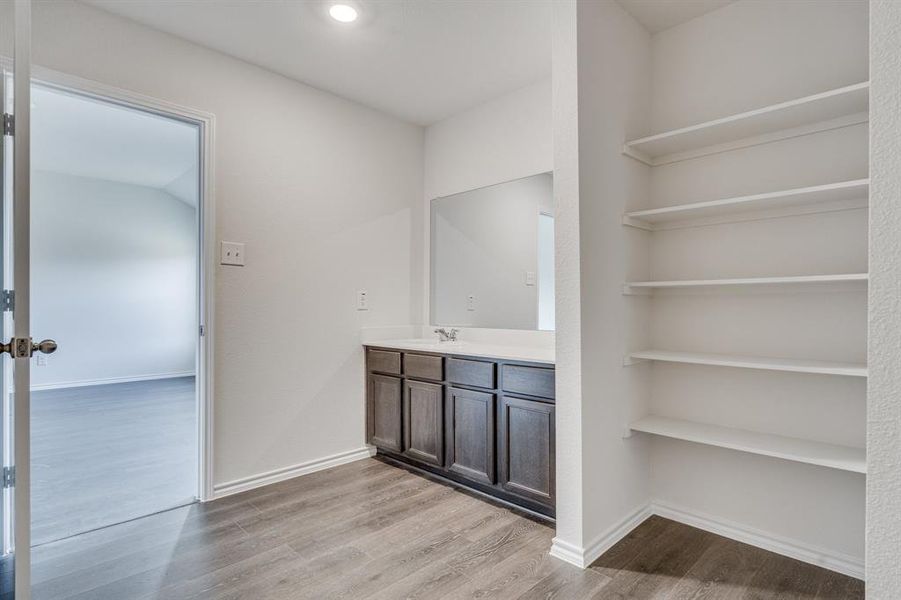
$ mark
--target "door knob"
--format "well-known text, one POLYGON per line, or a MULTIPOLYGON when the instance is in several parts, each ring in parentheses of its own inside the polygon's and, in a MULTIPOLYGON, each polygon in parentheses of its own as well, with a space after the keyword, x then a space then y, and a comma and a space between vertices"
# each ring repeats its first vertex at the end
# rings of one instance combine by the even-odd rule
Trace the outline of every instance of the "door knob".
POLYGON ((40 352, 44 354, 51 354, 55 352, 58 348, 58 344, 54 340, 50 339, 45 339, 38 343, 32 342, 32 354, 36 351, 40 352))
POLYGON ((7 343, 0 343, 0 354, 4 353, 8 353, 14 358, 26 358, 31 356, 37 351, 46 354, 50 354, 56 351, 58 346, 54 340, 44 340, 38 343, 33 342, 32 338, 13 338, 7 343))

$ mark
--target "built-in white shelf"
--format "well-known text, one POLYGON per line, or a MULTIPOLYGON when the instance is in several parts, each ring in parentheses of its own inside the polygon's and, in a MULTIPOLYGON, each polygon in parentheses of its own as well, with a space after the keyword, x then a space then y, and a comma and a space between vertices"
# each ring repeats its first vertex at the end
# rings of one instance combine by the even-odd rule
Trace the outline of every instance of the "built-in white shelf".
POLYGON ((657 361, 729 367, 778 371, 859 377, 867 377, 867 369, 865 364, 779 358, 771 358, 735 355, 695 353, 657 350, 647 350, 631 353, 627 358, 627 365, 639 361, 657 361))
POLYGON ((835 210, 837 206, 848 207, 848 201, 861 201, 860 206, 866 206, 869 188, 869 179, 860 179, 821 185, 743 196, 636 211, 626 213, 623 218, 624 224, 650 230, 658 229, 666 224, 713 218, 722 218, 759 211, 765 211, 820 207, 824 210, 835 210))
POLYGON ((868 121, 869 81, 855 84, 682 128, 653 135, 627 142, 622 150, 625 154, 653 166, 727 150, 779 140, 868 121))
POLYGON ((767 456, 858 473, 866 473, 866 454, 865 449, 805 440, 797 438, 782 436, 659 416, 648 416, 631 424, 630 429, 634 431, 767 456))
POLYGON ((852 274, 818 275, 775 277, 713 279, 701 280, 680 280, 629 282, 624 285, 624 293, 632 294, 659 289, 697 288, 714 287, 770 286, 820 284, 867 282, 868 278, 868 273, 850 273, 852 274))

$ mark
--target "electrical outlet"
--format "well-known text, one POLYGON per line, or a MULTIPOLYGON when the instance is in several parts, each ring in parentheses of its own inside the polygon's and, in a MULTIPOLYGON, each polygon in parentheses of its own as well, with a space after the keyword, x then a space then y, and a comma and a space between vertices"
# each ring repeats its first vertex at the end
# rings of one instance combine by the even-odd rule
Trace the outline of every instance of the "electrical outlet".
POLYGON ((476 309, 476 300, 475 295, 471 294, 467 296, 467 311, 475 311, 476 309))
POLYGON ((356 305, 358 311, 365 311, 369 310, 368 297, 366 290, 358 290, 357 293, 357 298, 356 305))
POLYGON ((532 271, 527 271, 525 274, 525 286, 534 286, 536 283, 536 273, 532 271))
POLYGON ((232 266, 245 266, 245 244, 243 243, 222 241, 220 249, 220 264, 232 266))

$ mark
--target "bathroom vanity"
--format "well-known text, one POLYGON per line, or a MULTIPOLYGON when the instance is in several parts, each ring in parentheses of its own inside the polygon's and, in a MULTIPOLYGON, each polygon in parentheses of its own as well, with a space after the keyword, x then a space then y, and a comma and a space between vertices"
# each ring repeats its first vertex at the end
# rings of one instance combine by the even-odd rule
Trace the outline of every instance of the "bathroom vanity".
POLYGON ((383 459, 435 476, 547 518, 555 516, 555 373, 553 359, 540 349, 522 349, 471 343, 440 343, 423 340, 366 344, 367 404, 367 438, 383 459))

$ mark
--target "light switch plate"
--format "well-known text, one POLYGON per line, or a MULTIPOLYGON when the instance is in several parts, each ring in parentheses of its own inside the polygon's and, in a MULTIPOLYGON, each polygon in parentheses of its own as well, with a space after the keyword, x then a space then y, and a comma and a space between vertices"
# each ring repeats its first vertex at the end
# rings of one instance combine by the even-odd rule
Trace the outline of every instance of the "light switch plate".
POLYGON ((220 249, 220 264, 234 266, 245 266, 245 243, 222 241, 220 249))

